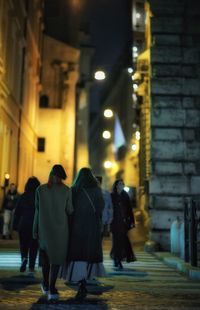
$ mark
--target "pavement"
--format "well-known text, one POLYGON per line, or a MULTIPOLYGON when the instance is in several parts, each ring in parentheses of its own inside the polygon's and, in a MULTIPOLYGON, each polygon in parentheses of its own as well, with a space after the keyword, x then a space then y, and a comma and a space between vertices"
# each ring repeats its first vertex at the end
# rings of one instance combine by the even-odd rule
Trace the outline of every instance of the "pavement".
MULTIPOLYGON (((200 278, 199 280, 200 269, 184 263, 181 259, 167 252, 144 252, 144 240, 138 239, 137 242, 132 243, 138 261, 131 263, 123 263, 124 269, 120 270, 115 269, 109 255, 111 244, 110 238, 105 238, 103 242, 104 256, 104 264, 107 274, 106 278, 99 278, 97 282, 87 284, 89 293, 85 301, 81 303, 74 299, 77 290, 77 286, 68 283, 67 286, 60 278, 57 282, 57 287, 60 293, 60 300, 55 304, 49 303, 40 292, 41 271, 38 267, 33 278, 26 271, 23 275, 19 272, 20 262, 20 256, 18 246, 18 240, 0 240, 0 308, 5 310, 12 309, 26 310, 31 309, 64 309, 77 310, 81 309, 88 310, 133 310, 200 310, 200 278), (193 276, 195 271, 198 276, 193 276)), ((130 236, 131 239, 137 236, 130 236)))

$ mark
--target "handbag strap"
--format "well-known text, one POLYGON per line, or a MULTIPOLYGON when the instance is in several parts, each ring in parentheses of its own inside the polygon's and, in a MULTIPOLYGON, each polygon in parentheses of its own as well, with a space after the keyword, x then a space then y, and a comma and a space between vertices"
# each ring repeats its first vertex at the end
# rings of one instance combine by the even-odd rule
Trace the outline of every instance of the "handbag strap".
POLYGON ((92 206, 94 213, 96 213, 96 210, 94 204, 91 199, 88 193, 87 192, 84 188, 82 188, 84 192, 88 198, 88 199, 90 202, 92 206))

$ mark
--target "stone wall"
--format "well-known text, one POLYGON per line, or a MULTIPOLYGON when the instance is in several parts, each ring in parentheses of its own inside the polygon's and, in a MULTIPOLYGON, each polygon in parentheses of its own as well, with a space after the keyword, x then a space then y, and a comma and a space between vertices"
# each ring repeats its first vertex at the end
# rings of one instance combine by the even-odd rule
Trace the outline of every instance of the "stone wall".
POLYGON ((198 1, 164 0, 159 1, 151 0, 150 3, 152 13, 151 24, 152 45, 151 50, 151 67, 152 71, 151 84, 151 143, 150 176, 149 187, 150 201, 149 205, 151 220, 151 238, 159 243, 163 249, 169 249, 170 243, 170 236, 169 232, 171 224, 177 217, 183 218, 183 214, 184 198, 193 196, 196 199, 200 198, 200 4, 198 1))

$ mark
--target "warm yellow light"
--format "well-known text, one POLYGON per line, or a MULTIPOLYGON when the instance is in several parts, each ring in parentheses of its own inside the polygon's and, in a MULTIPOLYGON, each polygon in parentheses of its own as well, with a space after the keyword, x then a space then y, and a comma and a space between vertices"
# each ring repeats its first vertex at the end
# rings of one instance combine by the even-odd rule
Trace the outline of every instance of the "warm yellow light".
POLYGON ((112 166, 112 162, 107 160, 107 161, 104 162, 104 168, 106 169, 110 169, 112 166))
POLYGON ((136 90, 138 89, 138 85, 137 84, 133 84, 133 89, 136 90))
POLYGON ((135 135, 137 140, 140 140, 140 132, 138 131, 136 131, 135 135))
POLYGON ((136 151, 137 147, 136 144, 132 144, 131 149, 134 151, 136 151))
POLYGON ((111 135, 110 131, 106 130, 104 132, 103 130, 102 137, 105 139, 110 139, 111 135))
POLYGON ((104 80, 106 76, 104 71, 98 70, 100 71, 96 71, 94 75, 94 78, 97 80, 104 80))
POLYGON ((11 176, 7 173, 5 173, 5 179, 9 179, 10 177, 11 176))
POLYGON ((111 118, 113 115, 113 111, 111 109, 108 109, 104 110, 104 116, 107 118, 111 118))

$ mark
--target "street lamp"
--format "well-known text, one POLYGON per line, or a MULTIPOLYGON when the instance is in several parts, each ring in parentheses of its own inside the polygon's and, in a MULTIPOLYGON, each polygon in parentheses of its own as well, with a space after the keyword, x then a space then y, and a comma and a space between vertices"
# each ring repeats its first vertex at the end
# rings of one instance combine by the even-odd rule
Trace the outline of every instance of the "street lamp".
POLYGON ((108 160, 104 162, 104 168, 106 169, 110 169, 112 166, 112 162, 108 160))
POLYGON ((104 116, 107 118, 111 118, 113 115, 113 111, 111 109, 108 109, 104 110, 104 116))
POLYGON ((106 130, 104 131, 103 131, 102 135, 104 139, 110 139, 111 135, 110 131, 106 130))
POLYGON ((95 72, 94 77, 96 80, 104 80, 106 77, 105 72, 101 70, 99 70, 95 72))

